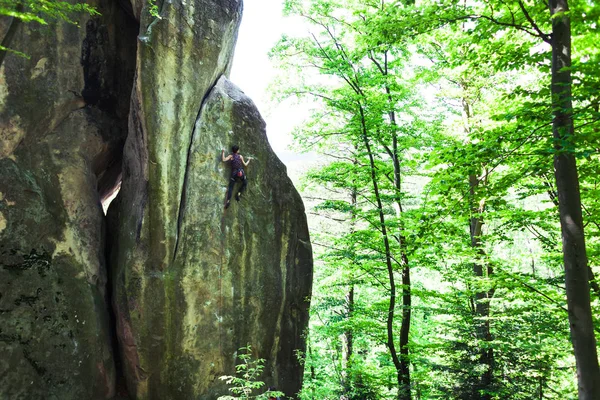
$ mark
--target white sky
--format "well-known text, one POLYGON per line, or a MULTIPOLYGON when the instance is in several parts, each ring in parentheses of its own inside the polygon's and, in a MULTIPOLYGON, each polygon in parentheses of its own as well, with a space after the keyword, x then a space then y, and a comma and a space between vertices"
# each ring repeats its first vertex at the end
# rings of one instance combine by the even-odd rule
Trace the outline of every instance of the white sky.
POLYGON ((282 0, 244 0, 244 10, 236 47, 230 79, 247 95, 254 101, 267 125, 267 134, 271 145, 278 156, 286 165, 290 174, 295 175, 305 169, 306 164, 315 156, 298 154, 288 148, 292 143, 291 132, 295 126, 299 125, 306 116, 306 110, 296 106, 290 105, 287 101, 276 105, 271 99, 271 94, 267 92, 268 85, 272 82, 277 73, 269 61, 268 53, 284 32, 304 30, 296 21, 282 16, 282 0))

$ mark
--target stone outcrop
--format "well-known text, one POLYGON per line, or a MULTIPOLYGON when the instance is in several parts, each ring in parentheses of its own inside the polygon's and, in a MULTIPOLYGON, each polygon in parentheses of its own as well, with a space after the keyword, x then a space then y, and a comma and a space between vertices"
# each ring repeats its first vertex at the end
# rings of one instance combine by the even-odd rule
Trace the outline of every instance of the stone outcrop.
MULTIPOLYGON (((47 25, 21 24, 14 31, 10 46, 29 55, 29 59, 12 55, 5 56, 0 69, 0 296, 0 399, 89 399, 112 397, 115 385, 115 370, 106 293, 107 278, 104 251, 103 220, 100 197, 114 186, 120 175, 120 155, 127 132, 123 117, 128 115, 128 100, 133 76, 136 27, 115 3, 95 4, 103 15, 97 18, 83 17, 79 22, 81 28, 63 23, 47 25)), ((6 32, 11 19, 4 19, 2 33, 6 32)))
POLYGON ((28 23, 9 30, 10 19, 0 21, 0 36, 11 31, 11 47, 31 55, 29 60, 8 54, 0 64, 0 325, 0 399, 103 399, 127 392, 132 399, 213 399, 228 391, 219 376, 235 374, 236 350, 250 343, 256 356, 267 360, 262 380, 293 396, 301 387, 302 369, 295 352, 303 350, 312 275, 312 256, 302 201, 267 142, 264 123, 252 102, 227 80, 242 10, 241 0, 158 0, 159 16, 149 15, 147 2, 135 0, 95 0, 101 16, 80 18, 80 28, 60 22, 44 27, 28 23), (220 150, 238 142, 244 155, 257 158, 248 166, 249 188, 241 202, 223 211, 229 169, 220 160, 220 150), (111 195, 120 184, 122 189, 104 217, 100 202, 111 195))
POLYGON ((302 200, 287 176, 285 167, 272 151, 266 137, 265 124, 252 101, 223 76, 206 99, 196 123, 188 167, 188 173, 182 209, 181 239, 175 259, 175 266, 182 271, 182 287, 187 306, 183 318, 187 354, 199 362, 204 377, 202 385, 210 389, 208 399, 219 393, 213 377, 234 369, 236 349, 249 344, 253 345, 254 356, 267 360, 263 381, 292 396, 300 390, 301 380, 297 351, 305 351, 302 336, 308 321, 308 300, 312 271, 312 255, 302 200), (247 169, 249 185, 240 202, 232 204, 225 212, 222 207, 226 194, 225 184, 232 172, 220 159, 214 148, 227 148, 233 143, 239 144, 246 158, 252 157, 247 169), (202 338, 207 334, 215 340, 207 341, 202 338))
POLYGON ((146 262, 134 270, 119 270, 117 285, 117 309, 122 336, 127 338, 125 357, 129 374, 134 376, 141 398, 168 398, 167 390, 185 398, 213 399, 227 391, 219 377, 234 371, 237 349, 250 343, 256 356, 267 360, 264 381, 292 395, 300 389, 301 379, 296 351, 304 349, 302 333, 308 322, 308 300, 312 270, 312 256, 302 201, 285 172, 285 168, 272 151, 266 139, 265 125, 253 103, 223 76, 207 96, 196 122, 190 150, 179 223, 180 237, 173 257, 161 270, 146 262), (247 155, 255 158, 248 167, 249 187, 241 202, 232 205, 226 212, 223 208, 230 171, 220 160, 219 149, 229 147, 231 143, 238 143, 247 155), (167 382, 177 382, 177 389, 166 387, 167 382))

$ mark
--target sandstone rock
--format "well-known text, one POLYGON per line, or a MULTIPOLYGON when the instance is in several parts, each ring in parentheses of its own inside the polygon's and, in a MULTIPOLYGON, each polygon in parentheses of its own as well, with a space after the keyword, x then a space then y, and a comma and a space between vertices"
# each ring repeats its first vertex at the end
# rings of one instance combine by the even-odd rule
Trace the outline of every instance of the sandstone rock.
POLYGON ((235 350, 251 341, 260 356, 270 360, 264 379, 293 394, 299 389, 302 374, 293 351, 303 349, 302 331, 307 321, 307 302, 311 279, 311 254, 302 202, 285 175, 285 169, 270 150, 264 134, 264 124, 249 100, 222 81, 212 95, 201 105, 218 78, 227 73, 242 6, 235 1, 219 2, 196 0, 191 13, 178 2, 165 3, 161 12, 162 19, 152 21, 140 37, 137 73, 130 120, 130 131, 125 150, 123 186, 116 203, 109 211, 112 228, 115 307, 125 373, 131 394, 139 399, 215 398, 218 393, 227 393, 219 376, 234 373, 235 350), (256 150, 270 163, 256 169, 265 181, 247 193, 262 193, 266 198, 247 209, 249 216, 227 222, 222 220, 224 193, 228 172, 217 168, 220 147, 226 145, 223 133, 240 128, 240 139, 256 142, 256 150), (222 95, 226 91, 240 100, 226 106, 222 95), (216 121, 222 121, 225 131, 217 132, 206 127, 216 121), (210 153, 194 150, 211 145, 210 153), (267 182, 267 168, 276 179, 267 182), (249 223, 255 225, 240 234, 249 223))
POLYGON ((181 222, 181 236, 173 268, 179 272, 185 308, 181 310, 183 352, 187 358, 197 364, 202 378, 196 384, 207 389, 203 398, 214 398, 225 392, 215 379, 224 374, 233 374, 237 349, 250 343, 256 356, 267 360, 263 381, 292 396, 301 388, 301 369, 297 357, 297 351, 306 351, 302 335, 308 324, 308 309, 312 276, 312 254, 304 209, 300 196, 287 176, 285 167, 276 156, 267 141, 264 122, 252 101, 223 76, 206 99, 196 125, 190 155, 181 222), (249 184, 240 202, 234 202, 226 212, 223 208, 230 168, 220 161, 219 149, 227 149, 233 144, 238 144, 245 158, 254 158, 246 168, 249 184))
POLYGON ((82 28, 63 23, 52 23, 47 26, 20 24, 9 46, 30 55, 27 59, 10 54, 5 57, 0 68, 0 215, 0 399, 95 399, 111 397, 114 392, 115 372, 106 298, 106 272, 104 256, 103 215, 100 205, 101 185, 106 190, 118 180, 120 153, 126 133, 126 124, 118 121, 128 114, 128 101, 119 100, 130 95, 133 72, 133 57, 125 57, 135 43, 135 30, 120 24, 127 18, 113 2, 99 6, 103 16, 93 19, 83 16, 79 22, 82 28))
MULTIPOLYGON (((305 350, 302 334, 308 323, 308 302, 312 279, 312 255, 302 201, 286 174, 285 166, 277 159, 267 142, 264 123, 253 103, 223 76, 205 99, 196 122, 190 150, 178 228, 179 234, 173 258, 159 269, 155 265, 130 258, 130 265, 119 264, 116 280, 116 308, 125 364, 131 385, 137 385, 136 398, 176 399, 181 398, 213 399, 228 392, 219 377, 234 373, 237 348, 251 344, 257 356, 267 360, 263 381, 293 396, 300 388, 302 375, 296 352, 305 350), (246 156, 255 157, 248 168, 250 185, 242 200, 225 211, 223 207, 230 170, 220 159, 220 150, 235 142, 240 144, 246 156)), ((139 239, 123 238, 131 230, 127 229, 116 239, 122 253, 128 252, 121 243, 134 242, 138 244, 139 254, 150 253, 155 249, 143 241, 143 226, 149 218, 145 216, 138 231, 139 239)), ((126 216, 114 213, 111 226, 126 216)), ((116 210, 127 209, 128 202, 117 205, 116 210)))
MULTIPOLYGON (((101 399, 115 396, 115 382, 123 374, 132 399, 213 399, 227 391, 219 376, 233 374, 237 349, 248 344, 267 362, 263 380, 293 396, 299 389, 303 372, 294 352, 303 350, 312 272, 312 258, 303 204, 266 140, 264 123, 251 101, 223 77, 228 74, 241 16, 241 0, 167 0, 160 2, 160 18, 150 16, 146 0, 94 0, 88 3, 99 8, 101 17, 81 16, 78 27, 63 23, 13 25, 10 47, 28 53, 30 60, 10 54, 0 61, 0 355, 0 399, 101 399), (241 145, 245 155, 256 157, 248 169, 250 184, 243 201, 222 212, 229 171, 219 160, 221 148, 227 148, 235 141, 241 145), (122 174, 122 190, 109 211, 107 227, 100 203, 119 186, 122 174)), ((6 35, 9 19, 0 20, 0 35, 6 35)))
POLYGON ((124 369, 128 387, 133 396, 140 399, 192 398, 197 391, 192 380, 198 377, 193 366, 182 363, 179 357, 181 327, 177 322, 182 300, 173 263, 179 228, 178 224, 184 179, 193 129, 203 99, 221 75, 228 72, 241 16, 241 1, 195 0, 190 2, 178 1, 163 2, 160 18, 153 19, 143 11, 138 45, 136 73, 129 120, 130 132, 124 149, 123 182, 118 199, 111 209, 112 263, 114 270, 115 309, 117 317, 117 331, 121 345, 124 369))

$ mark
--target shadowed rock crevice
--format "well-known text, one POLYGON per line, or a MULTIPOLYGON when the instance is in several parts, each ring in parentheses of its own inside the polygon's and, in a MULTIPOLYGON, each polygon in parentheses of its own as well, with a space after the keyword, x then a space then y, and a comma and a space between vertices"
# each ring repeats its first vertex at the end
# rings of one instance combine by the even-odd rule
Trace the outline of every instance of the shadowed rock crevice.
MULTIPOLYGON (((179 238, 183 216, 182 210, 184 209, 185 205, 185 189, 187 185, 188 179, 188 175, 190 171, 190 159, 194 138, 196 134, 196 125, 194 125, 190 138, 190 143, 188 147, 188 154, 186 162, 184 179, 183 182, 183 186, 184 190, 182 190, 180 204, 178 212, 177 227, 175 246, 173 254, 173 261, 176 258, 178 249, 179 242, 179 238)), ((202 100, 200 107, 197 114, 196 120, 200 119, 201 112, 206 100, 221 77, 220 75, 213 83, 202 100)))
MULTIPOLYGON (((115 1, 101 2, 98 7, 101 16, 89 20, 85 26, 86 36, 82 44, 81 59, 85 84, 82 95, 88 106, 100 111, 111 120, 111 126, 101 132, 106 147, 92 161, 91 168, 97 178, 97 192, 105 210, 120 188, 122 177, 122 167, 123 149, 128 130, 128 121, 136 62, 137 37, 139 30, 139 23, 124 3, 115 1)), ((116 317, 112 303, 112 279, 110 266, 106 265, 106 290, 105 303, 108 309, 108 321, 109 337, 115 369, 115 393, 118 399, 126 398, 127 391, 116 328, 116 317)), ((104 260, 109 260, 111 237, 104 237, 104 260)), ((103 223, 103 232, 105 236, 111 234, 105 228, 103 223)))
POLYGON ((85 27, 86 36, 82 44, 81 63, 83 69, 84 87, 81 94, 88 107, 96 108, 109 117, 113 119, 110 128, 101 132, 103 141, 107 144, 101 153, 93 159, 92 168, 98 179, 98 191, 101 201, 112 195, 121 180, 123 149, 127 131, 130 100, 135 71, 137 39, 139 24, 116 0, 112 0, 106 4, 102 3, 97 7, 102 16, 88 20, 85 27))

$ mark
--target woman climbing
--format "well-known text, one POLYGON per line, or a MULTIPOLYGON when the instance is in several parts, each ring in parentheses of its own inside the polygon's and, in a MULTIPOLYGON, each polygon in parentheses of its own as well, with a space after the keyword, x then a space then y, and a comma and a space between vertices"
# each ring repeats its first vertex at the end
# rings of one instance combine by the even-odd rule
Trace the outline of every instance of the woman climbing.
POLYGON ((236 181, 240 180, 242 181, 242 185, 236 196, 236 200, 239 201, 247 185, 247 180, 244 167, 247 166, 252 158, 249 158, 247 162, 239 152, 239 146, 235 145, 232 148, 232 153, 225 158, 225 150, 222 150, 222 161, 224 162, 231 161, 231 176, 227 193, 227 200, 224 208, 229 208, 232 194, 236 181))

